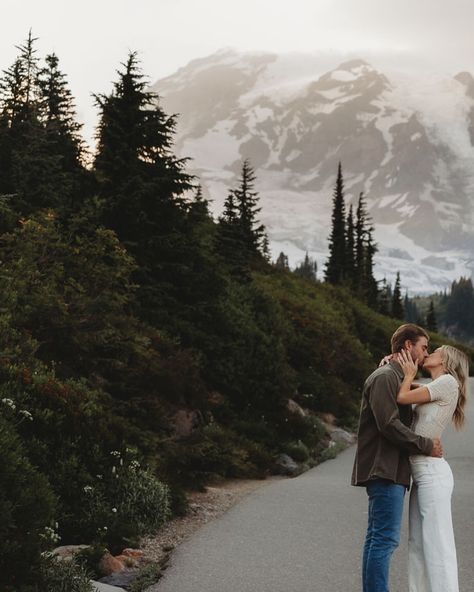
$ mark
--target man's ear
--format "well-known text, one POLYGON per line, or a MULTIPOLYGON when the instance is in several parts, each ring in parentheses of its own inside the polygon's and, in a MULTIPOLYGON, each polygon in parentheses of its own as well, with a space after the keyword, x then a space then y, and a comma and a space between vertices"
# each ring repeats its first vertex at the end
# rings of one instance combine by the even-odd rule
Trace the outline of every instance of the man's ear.
POLYGON ((403 348, 407 350, 407 351, 411 351, 411 349, 413 345, 411 341, 409 340, 405 340, 403 348))

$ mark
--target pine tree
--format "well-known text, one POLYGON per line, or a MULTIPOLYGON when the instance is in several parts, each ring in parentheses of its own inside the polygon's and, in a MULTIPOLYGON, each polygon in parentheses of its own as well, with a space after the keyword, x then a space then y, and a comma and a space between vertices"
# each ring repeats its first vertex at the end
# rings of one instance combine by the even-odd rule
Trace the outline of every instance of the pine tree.
POLYGON ((4 72, 0 84, 0 168, 2 172, 0 180, 0 193, 14 195, 14 207, 20 215, 27 215, 40 208, 57 207, 64 198, 67 185, 61 166, 63 154, 52 149, 52 143, 45 126, 45 109, 39 81, 39 60, 36 54, 35 43, 37 39, 33 37, 30 30, 28 38, 23 45, 17 46, 20 52, 13 65, 4 72))
POLYGON ((157 244, 145 246, 144 242, 149 239, 153 243, 158 236, 168 235, 166 242, 171 241, 177 226, 182 221, 185 207, 184 193, 192 187, 192 177, 183 171, 188 159, 177 159, 172 152, 172 144, 176 126, 176 116, 167 116, 158 104, 158 95, 146 90, 148 83, 141 72, 136 53, 131 52, 121 71, 110 95, 94 95, 100 111, 100 120, 97 134, 98 146, 95 162, 95 169, 100 185, 100 193, 103 199, 102 221, 107 226, 115 230, 121 240, 139 250, 145 248, 151 256, 150 247, 160 249, 164 246, 161 238, 157 244))
POLYGON ((199 234, 191 231, 192 221, 189 215, 186 194, 192 187, 193 178, 183 170, 188 159, 179 159, 171 152, 176 123, 175 117, 166 115, 159 105, 157 94, 145 90, 148 84, 140 70, 136 54, 131 52, 119 73, 110 95, 97 95, 96 100, 100 110, 100 120, 98 130, 98 149, 95 162, 101 202, 99 221, 116 232, 120 240, 134 256, 139 266, 134 279, 140 287, 137 293, 139 305, 137 314, 152 324, 182 335, 193 315, 206 317, 204 295, 213 293, 214 285, 210 279, 212 265, 217 274, 218 266, 201 250, 199 234), (201 268, 201 273, 196 275, 196 268, 201 268))
POLYGON ((382 286, 379 292, 379 299, 378 310, 382 315, 390 316, 391 298, 391 293, 390 286, 387 282, 385 276, 382 281, 382 286))
POLYGON ((459 279, 452 282, 450 293, 447 300, 445 318, 445 323, 449 331, 453 334, 465 338, 474 336, 474 289, 471 278, 461 277, 459 279))
POLYGON ((400 274, 401 273, 397 272, 396 279, 393 291, 392 300, 391 313, 393 317, 400 320, 404 320, 404 313, 401 292, 401 287, 400 274))
POLYGON ((269 260, 269 248, 264 225, 258 222, 257 215, 261 208, 258 205, 258 193, 254 190, 255 174, 248 160, 244 160, 237 189, 231 189, 225 201, 223 214, 219 219, 218 240, 219 250, 222 258, 229 271, 240 280, 245 282, 250 280, 250 270, 252 263, 260 259, 269 260))
POLYGON ((317 280, 317 262, 310 257, 309 258, 308 252, 306 252, 304 261, 302 262, 295 268, 294 273, 299 276, 314 282, 318 281, 317 280))
POLYGON ((426 319, 426 328, 430 331, 437 332, 438 329, 437 325, 437 321, 433 300, 430 300, 430 303, 426 319))
POLYGON ((346 232, 345 225, 346 221, 345 214, 344 189, 344 185, 341 162, 339 163, 336 182, 333 193, 332 227, 329 242, 329 257, 326 264, 325 275, 325 280, 330 283, 335 284, 341 284, 345 281, 346 261, 346 232))
POLYGON ((238 224, 244 245, 249 255, 258 254, 263 254, 263 250, 265 234, 265 227, 257 221, 257 214, 262 210, 258 205, 259 199, 258 194, 254 189, 256 177, 248 159, 245 159, 242 166, 238 188, 233 190, 234 197, 238 212, 238 224))
POLYGON ((345 274, 350 286, 354 288, 357 286, 357 280, 355 250, 355 230, 353 214, 353 207, 351 203, 349 210, 349 213, 347 217, 346 236, 345 244, 346 242, 345 270, 345 274))
POLYGON ((280 252, 280 253, 275 263, 275 267, 279 268, 280 269, 289 270, 289 266, 288 257, 284 252, 280 252))
POLYGON ((374 257, 377 250, 377 246, 373 240, 373 231, 374 229, 366 209, 365 199, 362 192, 359 197, 356 214, 355 231, 355 266, 356 288, 359 295, 367 304, 373 308, 377 308, 378 294, 378 286, 373 273, 374 261, 374 257))

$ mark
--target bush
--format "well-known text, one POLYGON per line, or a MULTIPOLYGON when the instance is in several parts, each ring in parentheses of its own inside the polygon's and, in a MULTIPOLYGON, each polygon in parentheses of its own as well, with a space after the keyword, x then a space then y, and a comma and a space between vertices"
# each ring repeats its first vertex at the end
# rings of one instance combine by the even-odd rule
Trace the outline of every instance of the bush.
POLYGON ((42 592, 47 590, 47 592, 93 592, 94 589, 90 581, 90 575, 86 569, 74 561, 63 561, 53 557, 45 557, 42 562, 39 578, 41 583, 37 592, 42 592))
POLYGON ((298 462, 304 462, 308 460, 310 456, 308 448, 300 439, 296 442, 290 442, 286 444, 282 447, 283 452, 287 454, 291 457, 298 462))
POLYGON ((159 580, 162 574, 162 569, 160 565, 156 564, 148 564, 141 569, 137 576, 134 580, 130 589, 130 592, 143 592, 149 587, 155 583, 159 580))
POLYGON ((51 542, 50 536, 54 531, 52 527, 56 500, 47 480, 28 460, 23 447, 13 427, 4 417, 0 414, 0 448, 1 452, 0 471, 1 476, 0 483, 0 582, 2 590, 17 590, 18 586, 28 581, 37 568, 41 552, 49 547, 51 542))
POLYGON ((153 533, 168 520, 171 515, 168 486, 159 481, 148 469, 142 467, 136 459, 124 458, 119 451, 111 451, 113 461, 107 471, 90 484, 83 487, 76 530, 87 540, 100 540, 107 544, 111 551, 120 550, 123 546, 136 544, 140 535, 153 533))

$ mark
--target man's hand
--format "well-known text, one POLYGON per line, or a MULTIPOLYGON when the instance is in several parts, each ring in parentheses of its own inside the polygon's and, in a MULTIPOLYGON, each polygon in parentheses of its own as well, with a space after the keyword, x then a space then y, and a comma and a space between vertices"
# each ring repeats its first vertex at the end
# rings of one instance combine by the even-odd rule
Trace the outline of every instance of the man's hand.
POLYGON ((433 438, 433 447, 430 456, 440 458, 443 456, 443 450, 442 445, 440 439, 436 438, 433 438))

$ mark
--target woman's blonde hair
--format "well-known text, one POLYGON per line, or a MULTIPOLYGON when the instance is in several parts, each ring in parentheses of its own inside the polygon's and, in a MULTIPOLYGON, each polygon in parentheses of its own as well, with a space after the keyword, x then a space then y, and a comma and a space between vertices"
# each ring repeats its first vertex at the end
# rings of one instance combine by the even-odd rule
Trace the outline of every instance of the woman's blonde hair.
POLYGON ((459 395, 457 405, 453 415, 453 421, 456 428, 458 429, 462 428, 465 419, 464 408, 467 396, 467 383, 469 375, 469 359, 465 353, 450 345, 442 345, 440 348, 446 372, 452 375, 458 383, 459 387, 459 395))

